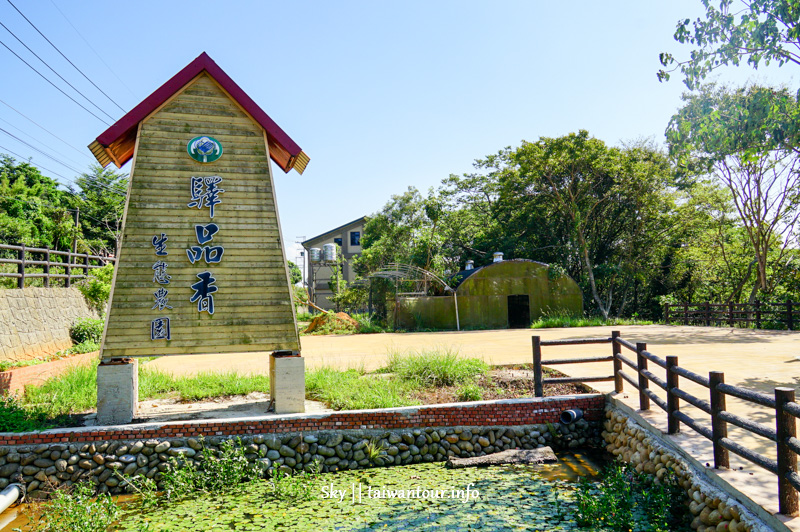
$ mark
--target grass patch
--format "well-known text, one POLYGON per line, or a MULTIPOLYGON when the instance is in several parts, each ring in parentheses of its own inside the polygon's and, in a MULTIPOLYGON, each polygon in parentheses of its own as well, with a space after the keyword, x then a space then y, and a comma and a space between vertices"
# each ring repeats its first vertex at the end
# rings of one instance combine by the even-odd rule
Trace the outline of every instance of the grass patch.
POLYGON ((634 325, 651 325, 655 322, 648 320, 643 320, 636 318, 610 318, 606 320, 601 317, 577 317, 565 315, 545 315, 534 321, 530 327, 531 329, 550 328, 558 328, 581 327, 634 325))
POLYGON ((96 405, 96 388, 97 362, 90 364, 74 366, 60 376, 47 380, 40 386, 27 386, 22 401, 26 407, 38 408, 47 413, 50 418, 55 420, 62 416, 94 409, 96 405))
POLYGON ((256 391, 265 392, 269 391, 269 377, 265 375, 242 375, 234 372, 220 373, 202 373, 192 376, 175 377, 170 374, 154 369, 143 367, 139 369, 140 397, 147 399, 157 399, 176 396, 182 401, 197 401, 210 398, 238 395, 246 395, 256 391))
POLYGON ((410 353, 390 353, 387 371, 395 374, 402 379, 417 382, 420 386, 430 387, 451 386, 471 382, 476 378, 487 373, 489 369, 489 365, 480 359, 461 357, 457 351, 450 349, 440 349, 410 353))
MULTIPOLYGON (((93 410, 96 406, 96 389, 97 363, 74 367, 59 377, 48 380, 40 386, 28 386, 19 406, 32 415, 36 426, 27 426, 16 431, 41 429, 64 421, 64 416, 93 410)), ((255 391, 265 392, 269 390, 269 377, 264 375, 242 375, 235 373, 202 373, 192 376, 175 377, 167 373, 144 366, 139 366, 139 391, 141 400, 174 397, 181 401, 196 401, 210 398, 237 395, 246 395, 255 391)), ((0 419, 6 409, 0 403, 0 419)))
POLYGON ((390 329, 381 325, 378 320, 373 318, 369 313, 357 313, 350 316, 358 322, 358 333, 362 334, 385 333, 390 331, 390 329))
POLYGON ((387 379, 377 375, 367 374, 362 370, 357 369, 339 370, 326 367, 306 371, 306 396, 311 399, 322 401, 334 409, 341 410, 384 408, 398 407, 420 404, 409 396, 415 388, 415 383, 401 379, 387 379))

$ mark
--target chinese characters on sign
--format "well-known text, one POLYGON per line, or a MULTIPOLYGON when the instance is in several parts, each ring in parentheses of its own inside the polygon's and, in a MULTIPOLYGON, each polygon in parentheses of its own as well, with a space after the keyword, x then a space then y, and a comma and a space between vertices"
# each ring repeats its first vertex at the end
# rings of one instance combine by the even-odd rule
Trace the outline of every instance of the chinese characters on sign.
POLYGON ((196 207, 200 209, 208 207, 210 211, 210 218, 214 219, 214 207, 222 201, 219 198, 219 194, 225 192, 217 186, 223 179, 219 176, 210 176, 208 177, 192 177, 190 186, 191 192, 191 202, 187 204, 190 207, 196 207))
MULTIPOLYGON (((220 229, 216 223, 209 223, 205 225, 199 224, 195 225, 195 234, 198 245, 192 246, 186 250, 190 263, 194 264, 202 259, 207 264, 216 264, 220 262, 224 253, 223 246, 205 245, 212 242, 214 235, 218 233, 220 229)), ((219 176, 211 176, 207 177, 192 177, 190 183, 191 202, 187 203, 187 207, 209 208, 209 216, 213 219, 215 206, 222 202, 218 195, 225 191, 217 186, 223 179, 219 176)), ((218 287, 214 285, 216 279, 210 271, 204 271, 196 275, 199 281, 191 285, 194 292, 190 299, 192 303, 197 302, 198 312, 206 311, 210 315, 214 315, 214 293, 218 291, 218 287)))
MULTIPOLYGON (((171 277, 167 272, 169 264, 159 258, 168 255, 167 248, 168 235, 164 233, 152 237, 152 243, 157 259, 152 266, 154 283, 161 285, 153 294, 154 302, 152 309, 160 312, 174 309, 169 303, 169 290, 164 286, 170 284, 171 277)), ((185 250, 190 263, 194 264, 202 260, 207 264, 219 264, 224 254, 224 246, 213 245, 213 238, 221 230, 217 223, 195 224, 195 236, 198 245, 193 245, 185 250)), ((222 180, 221 176, 190 177, 190 195, 191 201, 186 205, 190 208, 209 208, 209 218, 214 219, 215 206, 221 203, 220 194, 225 191, 218 186, 222 180)), ((214 294, 219 288, 215 285, 216 279, 210 271, 203 271, 195 275, 200 280, 190 286, 194 292, 190 299, 191 303, 197 303, 197 312, 206 312, 210 315, 214 314, 214 294)), ((167 315, 151 320, 151 340, 171 340, 170 319, 167 315)))
MULTIPOLYGON (((170 340, 170 322, 169 317, 160 317, 151 321, 151 340, 170 340)), ((171 276, 167 274, 168 263, 158 259, 152 266, 154 273, 153 282, 162 285, 169 285, 171 276)), ((174 308, 168 304, 168 295, 169 291, 162 286, 157 289, 153 294, 155 302, 151 310, 157 310, 162 311, 166 309, 170 309, 174 308)), ((166 245, 168 238, 164 232, 159 235, 155 235, 152 239, 152 244, 154 248, 156 256, 167 256, 166 245)))

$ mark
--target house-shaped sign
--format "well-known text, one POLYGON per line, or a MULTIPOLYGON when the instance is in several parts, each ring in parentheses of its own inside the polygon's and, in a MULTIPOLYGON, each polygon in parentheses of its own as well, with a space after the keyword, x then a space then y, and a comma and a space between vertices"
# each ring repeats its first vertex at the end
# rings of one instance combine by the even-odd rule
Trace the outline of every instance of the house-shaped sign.
POLYGON ((272 177, 270 158, 286 173, 293 168, 301 174, 309 160, 300 148, 205 52, 98 137, 89 147, 103 167, 113 162, 118 168, 133 158, 123 224, 123 236, 115 273, 101 352, 102 360, 155 355, 216 354, 280 350, 299 351, 299 342, 272 177))

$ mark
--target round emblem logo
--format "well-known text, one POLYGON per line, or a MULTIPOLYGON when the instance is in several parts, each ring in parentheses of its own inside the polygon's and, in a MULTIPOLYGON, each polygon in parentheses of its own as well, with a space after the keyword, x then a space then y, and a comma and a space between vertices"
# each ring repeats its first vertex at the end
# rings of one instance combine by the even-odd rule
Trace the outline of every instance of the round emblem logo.
POLYGON ((208 163, 213 162, 220 158, 223 152, 222 144, 211 136, 200 136, 190 140, 187 145, 187 152, 193 159, 201 163, 208 163))

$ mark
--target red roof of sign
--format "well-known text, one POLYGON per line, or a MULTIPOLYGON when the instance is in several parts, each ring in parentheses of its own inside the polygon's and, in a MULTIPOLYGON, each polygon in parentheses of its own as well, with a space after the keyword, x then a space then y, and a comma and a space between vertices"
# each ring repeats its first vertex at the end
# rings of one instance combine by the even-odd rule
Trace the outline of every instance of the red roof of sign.
POLYGON ((271 158, 287 173, 294 167, 301 175, 309 159, 299 146, 206 54, 204 52, 101 134, 89 147, 103 167, 113 161, 119 168, 132 158, 138 124, 203 71, 207 72, 230 96, 266 130, 271 158))

